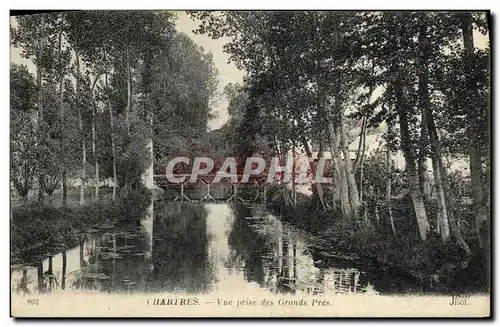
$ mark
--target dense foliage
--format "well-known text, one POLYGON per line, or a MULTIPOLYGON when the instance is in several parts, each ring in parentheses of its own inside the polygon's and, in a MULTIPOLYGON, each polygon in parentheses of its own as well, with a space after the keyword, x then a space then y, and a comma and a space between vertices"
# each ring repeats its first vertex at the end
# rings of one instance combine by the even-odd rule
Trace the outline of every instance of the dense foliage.
POLYGON ((81 11, 73 12, 17 16, 11 30, 12 46, 20 48, 22 56, 31 60, 36 69, 35 77, 23 66, 11 64, 11 178, 12 184, 25 203, 30 190, 38 190, 38 200, 41 204, 45 194, 51 196, 55 189, 63 188, 63 202, 66 203, 67 191, 76 180, 81 185, 80 204, 85 204, 85 186, 93 186, 93 198, 99 199, 99 187, 105 180, 113 186, 113 201, 118 191, 126 196, 130 189, 138 187, 145 173, 152 174, 154 162, 168 156, 177 155, 180 150, 202 141, 202 134, 206 131, 218 82, 212 55, 206 52, 185 35, 175 30, 175 14, 170 12, 142 11, 81 11))

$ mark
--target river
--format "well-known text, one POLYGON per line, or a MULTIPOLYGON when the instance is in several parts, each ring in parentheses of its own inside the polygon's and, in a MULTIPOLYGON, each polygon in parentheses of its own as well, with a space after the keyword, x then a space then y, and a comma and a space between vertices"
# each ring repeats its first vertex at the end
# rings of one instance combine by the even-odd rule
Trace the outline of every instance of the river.
POLYGON ((327 295, 341 293, 358 293, 381 294, 419 291, 418 286, 407 277, 389 272, 386 268, 376 266, 351 254, 333 252, 324 246, 324 242, 276 217, 262 205, 215 203, 185 203, 157 200, 152 203, 145 216, 132 223, 103 226, 88 231, 80 244, 66 251, 47 258, 35 265, 18 265, 11 267, 11 291, 20 295, 78 290, 112 293, 148 293, 169 292, 189 294, 206 294, 250 289, 278 294, 327 295))

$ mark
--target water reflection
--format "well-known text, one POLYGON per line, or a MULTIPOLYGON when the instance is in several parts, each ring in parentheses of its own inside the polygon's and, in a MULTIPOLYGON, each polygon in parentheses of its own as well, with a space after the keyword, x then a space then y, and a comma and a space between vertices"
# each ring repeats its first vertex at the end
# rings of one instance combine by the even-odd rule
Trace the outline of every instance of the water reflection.
POLYGON ((173 291, 182 291, 192 293, 209 292, 209 282, 212 278, 211 268, 208 259, 208 236, 206 231, 207 213, 203 205, 193 205, 186 203, 175 203, 159 202, 155 214, 153 254, 153 274, 151 283, 156 290, 173 291))
POLYGON ((236 219, 229 239, 239 258, 245 262, 245 273, 248 280, 255 281, 275 293, 306 294, 345 293, 363 292, 372 289, 361 271, 353 267, 344 268, 341 264, 337 263, 340 267, 325 266, 323 260, 314 261, 307 242, 310 236, 284 223, 264 211, 262 207, 256 207, 236 206, 236 219))
POLYGON ((12 291, 24 295, 40 292, 60 292, 68 290, 121 293, 138 292, 179 292, 196 294, 218 291, 232 291, 252 288, 276 293, 309 294, 375 292, 368 276, 351 261, 326 258, 310 247, 310 235, 282 222, 259 205, 253 206, 238 204, 203 204, 157 201, 151 203, 146 215, 136 222, 113 226, 105 225, 82 236, 82 241, 76 246, 32 265, 12 266, 12 291))

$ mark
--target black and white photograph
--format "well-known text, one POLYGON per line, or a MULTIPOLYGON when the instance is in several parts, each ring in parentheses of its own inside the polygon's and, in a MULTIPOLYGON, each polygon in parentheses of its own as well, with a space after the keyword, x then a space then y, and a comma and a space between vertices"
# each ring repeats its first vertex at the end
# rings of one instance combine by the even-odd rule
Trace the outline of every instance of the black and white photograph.
POLYGON ((387 317, 490 317, 491 272, 492 102, 491 12, 464 10, 154 10, 10 11, 9 119, 10 135, 10 313, 13 318, 32 317, 226 317, 335 317, 344 318, 387 317))

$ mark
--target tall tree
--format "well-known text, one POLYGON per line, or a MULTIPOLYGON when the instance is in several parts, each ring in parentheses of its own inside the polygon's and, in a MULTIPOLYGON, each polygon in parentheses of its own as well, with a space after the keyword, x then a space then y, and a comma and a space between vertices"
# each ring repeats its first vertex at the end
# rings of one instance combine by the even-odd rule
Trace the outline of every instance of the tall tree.
MULTIPOLYGON (((419 104, 421 108, 422 123, 423 125, 421 135, 421 139, 429 137, 431 144, 431 153, 434 176, 434 183, 436 190, 438 209, 437 222, 438 220, 438 229, 444 242, 449 238, 449 224, 442 178, 447 176, 441 176, 442 170, 441 153, 440 142, 434 122, 430 105, 427 70, 428 71, 429 44, 427 31, 428 27, 428 23, 424 18, 418 22, 420 23, 418 38, 419 45, 418 66, 418 86, 419 104)), ((426 151, 426 145, 419 147, 422 152, 419 156, 419 160, 427 160, 426 151)), ((425 185, 427 177, 421 175, 420 180, 423 194, 425 199, 425 185)), ((424 143, 427 144, 427 139, 424 143)))
POLYGON ((484 110, 482 106, 476 106, 475 101, 478 97, 478 86, 477 78, 473 75, 475 58, 472 20, 472 16, 469 12, 459 13, 463 38, 464 54, 463 58, 465 69, 469 73, 465 75, 466 91, 467 98, 469 99, 468 103, 467 117, 468 127, 470 171, 473 195, 473 203, 475 214, 475 220, 479 243, 481 247, 485 246, 488 236, 488 215, 482 183, 482 174, 483 176, 481 156, 482 143, 479 121, 481 123, 481 110, 484 110))
POLYGON ((23 203, 26 203, 29 191, 33 188, 33 178, 38 169, 37 150, 36 139, 32 137, 36 130, 36 112, 37 90, 34 77, 30 74, 25 66, 11 65, 10 74, 10 124, 11 172, 11 181, 13 185, 22 199, 23 203))
POLYGON ((79 138, 81 150, 80 193, 80 198, 79 202, 81 206, 85 204, 85 185, 87 181, 86 175, 87 165, 86 134, 84 128, 84 116, 83 109, 80 102, 81 100, 81 86, 82 78, 81 74, 82 64, 80 59, 81 53, 81 48, 84 42, 82 42, 85 29, 84 25, 85 21, 83 17, 77 12, 67 13, 67 18, 69 23, 68 34, 68 41, 72 44, 75 60, 73 67, 73 73, 76 81, 75 100, 74 106, 78 115, 78 121, 80 137, 79 138))
MULTIPOLYGON (((38 15, 31 15, 19 16, 17 19, 17 28, 11 28, 11 38, 14 45, 23 49, 22 56, 32 60, 36 67, 37 103, 37 130, 36 134, 38 154, 40 162, 44 161, 43 141, 44 125, 43 87, 43 75, 46 64, 46 60, 44 43, 45 39, 45 13, 38 15)), ((44 182, 43 170, 39 170, 38 183, 38 201, 43 203, 43 180, 44 182)))

